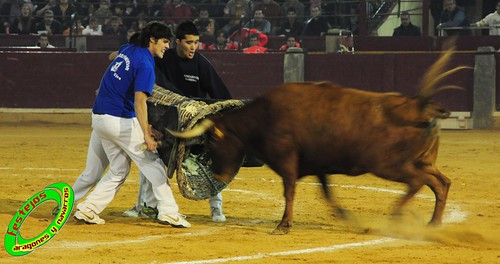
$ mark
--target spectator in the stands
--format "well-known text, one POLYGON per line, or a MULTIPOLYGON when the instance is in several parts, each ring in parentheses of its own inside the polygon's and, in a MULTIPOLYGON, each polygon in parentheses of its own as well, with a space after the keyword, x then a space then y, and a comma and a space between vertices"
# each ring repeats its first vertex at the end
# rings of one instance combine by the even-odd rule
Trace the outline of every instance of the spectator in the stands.
POLYGON ((412 24, 410 20, 410 16, 409 12, 405 11, 402 11, 400 15, 401 25, 398 27, 394 29, 393 36, 421 36, 421 31, 419 27, 412 24))
POLYGON ((84 28, 85 30, 85 26, 83 26, 83 22, 82 22, 85 18, 79 16, 75 18, 73 27, 72 31, 69 27, 63 31, 63 35, 65 36, 69 36, 71 34, 75 36, 81 36, 83 31, 84 28))
POLYGON ((300 47, 300 42, 299 44, 296 40, 296 37, 292 35, 286 37, 286 43, 282 45, 279 49, 281 51, 287 51, 289 48, 294 47, 300 47))
MULTIPOLYGON (((113 15, 112 10, 111 12, 110 0, 100 0, 98 9, 94 11, 92 17, 96 18, 99 25, 104 26, 110 25, 109 24, 110 20, 113 15)), ((90 19, 89 22, 90 24, 90 19)))
POLYGON ((253 2, 249 0, 229 0, 227 4, 224 9, 224 17, 228 20, 226 24, 222 29, 226 32, 227 35, 231 35, 234 31, 239 29, 243 26, 242 24, 252 15, 251 12, 253 9, 253 2))
POLYGON ((37 5, 36 6, 34 13, 34 15, 37 21, 37 23, 42 22, 44 18, 44 14, 46 10, 53 10, 51 9, 57 6, 57 0, 45 0, 44 3, 40 3, 37 5))
POLYGON ((254 18, 252 19, 244 25, 244 28, 252 29, 256 29, 262 33, 269 35, 271 32, 271 24, 268 20, 264 18, 265 16, 262 10, 256 8, 254 12, 254 18))
POLYGON ((56 47, 49 43, 49 39, 47 34, 45 33, 41 33, 43 34, 40 34, 39 38, 36 44, 36 48, 37 47, 44 49, 42 48, 54 48, 56 47))
POLYGON ((156 18, 161 16, 162 10, 162 6, 155 1, 157 0, 144 0, 146 1, 142 4, 137 6, 137 12, 146 16, 150 20, 156 20, 156 18))
POLYGON ((487 15, 487 16, 475 23, 471 24, 471 26, 475 26, 482 27, 488 26, 489 28, 489 35, 492 36, 496 35, 500 35, 500 1, 497 1, 496 6, 496 11, 487 15))
POLYGON ((103 31, 103 35, 108 36, 118 36, 121 45, 127 43, 128 43, 127 35, 127 31, 123 25, 121 25, 120 18, 116 16, 113 16, 110 21, 110 25, 105 27, 103 31))
MULTIPOLYGON (((271 32, 275 32, 280 25, 283 17, 283 14, 281 6, 275 1, 273 0, 259 0, 254 3, 254 10, 262 10, 262 12, 271 25, 271 32)), ((265 33, 268 34, 270 33, 265 33)))
POLYGON ((190 20, 192 16, 192 12, 190 6, 182 0, 171 0, 171 2, 169 2, 164 6, 163 11, 163 15, 165 18, 164 20, 167 25, 171 25, 174 27, 184 21, 190 20))
POLYGON ((283 22, 280 28, 276 31, 276 35, 279 36, 291 35, 292 36, 301 36, 303 29, 303 25, 304 25, 301 19, 297 18, 297 14, 295 8, 291 7, 287 9, 286 17, 287 19, 283 22))
POLYGON ((136 21, 133 22, 130 28, 137 32, 140 32, 146 25, 149 21, 147 19, 143 14, 139 14, 136 18, 136 21))
POLYGON ((59 0, 57 5, 51 9, 54 13, 54 19, 58 21, 62 25, 63 29, 64 30, 68 28, 69 28, 72 23, 71 15, 75 14, 76 12, 76 7, 72 4, 71 4, 69 0, 59 0))
MULTIPOLYGON (((88 23, 87 19, 90 15, 89 10, 91 10, 93 14, 94 10, 95 12, 94 5, 89 1, 91 0, 69 0, 75 8, 75 13, 73 17, 74 20, 81 19, 82 24, 84 24, 88 23)), ((73 20, 73 25, 74 23, 74 21, 73 20)))
POLYGON ((200 5, 200 11, 205 8, 208 12, 210 17, 214 19, 215 20, 215 24, 217 28, 218 29, 222 28, 226 23, 225 19, 223 18, 224 16, 224 11, 225 3, 224 3, 220 0, 203 0, 200 5))
POLYGON ((324 36, 330 27, 330 26, 326 18, 325 18, 321 15, 321 11, 320 6, 312 6, 310 9, 311 14, 311 18, 307 20, 304 26, 304 34, 302 35, 309 36, 324 36))
POLYGON ((50 35, 58 34, 62 34, 63 30, 62 26, 58 21, 54 19, 54 15, 53 11, 49 9, 44 12, 44 19, 43 21, 38 23, 36 27, 36 32, 40 34, 44 32, 50 35))
POLYGON ((470 29, 468 29, 470 23, 467 18, 465 12, 463 8, 456 5, 456 0, 444 0, 443 5, 443 10, 440 17, 440 22, 437 26, 438 30, 444 30, 448 36, 455 35, 470 35, 470 29), (457 28, 455 27, 466 27, 466 28, 457 28), (448 28, 454 28, 456 29, 445 29, 448 28))
POLYGON ((225 31, 221 30, 218 30, 215 35, 216 35, 216 40, 214 44, 209 45, 207 49, 210 50, 227 50, 232 48, 228 45, 228 40, 225 31))
POLYGON ((21 16, 21 12, 22 4, 24 1, 32 5, 31 0, 6 0, 0 2, 0 21, 4 22, 4 21, 8 22, 9 25, 12 25, 15 19, 21 16))
POLYGON ((122 21, 122 25, 126 28, 130 28, 134 22, 135 20, 136 12, 135 14, 135 9, 131 7, 129 7, 123 2, 119 2, 110 7, 114 17, 115 16, 120 17, 122 21))
POLYGON ((103 25, 99 24, 99 20, 95 17, 90 17, 89 19, 89 23, 85 29, 83 29, 82 34, 87 36, 91 35, 92 36, 102 36, 103 34, 102 30, 102 26, 103 25))
POLYGON ((285 0, 285 1, 281 6, 282 10, 282 14, 283 14, 287 15, 287 19, 284 21, 288 20, 288 14, 291 9, 292 7, 295 13, 296 19, 298 22, 303 23, 304 19, 305 19, 304 14, 305 7, 303 3, 302 3, 298 0, 285 0))
POLYGON ((265 53, 267 50, 267 48, 262 45, 261 44, 259 41, 259 36, 256 34, 250 34, 248 37, 248 43, 247 48, 244 48, 243 51, 245 53, 265 53))
POLYGON ((196 26, 198 30, 200 35, 200 39, 206 40, 204 39, 208 38, 210 39, 213 38, 216 24, 214 19, 210 18, 210 15, 207 9, 203 7, 202 6, 199 10, 199 17, 194 20, 193 22, 196 26))
POLYGON ((15 19, 10 30, 11 30, 11 33, 22 34, 29 34, 36 33, 35 29, 36 27, 36 23, 35 19, 32 14, 32 5, 29 3, 24 3, 22 6, 21 12, 21 16, 20 17, 15 19))

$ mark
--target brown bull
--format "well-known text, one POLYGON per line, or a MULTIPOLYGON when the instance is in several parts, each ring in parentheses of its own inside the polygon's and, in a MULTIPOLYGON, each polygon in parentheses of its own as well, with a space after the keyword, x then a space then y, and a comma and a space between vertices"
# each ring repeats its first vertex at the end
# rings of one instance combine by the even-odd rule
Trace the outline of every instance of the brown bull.
POLYGON ((296 181, 305 175, 317 175, 322 183, 323 190, 331 205, 342 215, 342 209, 338 208, 329 196, 325 174, 343 174, 353 176, 370 173, 382 178, 407 184, 408 188, 407 194, 397 203, 394 213, 400 213, 401 208, 425 185, 429 186, 435 194, 436 203, 430 224, 440 224, 445 206, 451 181, 435 167, 439 142, 439 127, 436 119, 447 118, 450 113, 440 105, 430 101, 434 93, 441 89, 457 87, 451 86, 436 88, 436 84, 446 76, 464 67, 459 67, 444 73, 445 67, 452 53, 448 49, 428 71, 424 77, 418 95, 412 98, 395 93, 377 93, 348 88, 329 83, 305 83, 283 84, 245 106, 227 113, 222 116, 204 120, 201 124, 189 131, 179 133, 170 131, 175 136, 186 138, 194 137, 207 133, 206 146, 209 150, 212 163, 212 169, 218 181, 227 182, 237 173, 245 152, 253 153, 283 178, 286 205, 283 217, 273 233, 278 234, 287 233, 292 225, 293 205, 296 181))

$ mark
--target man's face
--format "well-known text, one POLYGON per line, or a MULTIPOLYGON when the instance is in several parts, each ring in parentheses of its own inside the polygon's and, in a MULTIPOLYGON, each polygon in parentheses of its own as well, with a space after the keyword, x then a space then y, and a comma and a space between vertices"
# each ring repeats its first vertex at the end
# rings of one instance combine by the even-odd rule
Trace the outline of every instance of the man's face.
POLYGON ((152 36, 150 39, 150 50, 154 58, 155 57, 163 58, 165 52, 170 46, 170 40, 166 38, 161 38, 157 40, 155 40, 152 36))
POLYGON ((448 11, 453 11, 455 9, 456 5, 455 0, 445 0, 444 5, 444 9, 448 11))
POLYGON ((407 15, 402 15, 401 18, 401 24, 404 26, 408 26, 409 24, 409 16, 407 15))
POLYGON ((106 1, 101 1, 100 4, 99 8, 100 7, 102 9, 109 9, 109 7, 110 7, 108 2, 106 1))
POLYGON ((95 20, 91 21, 89 23, 89 28, 94 29, 92 30, 97 30, 99 25, 98 26, 98 22, 95 20))
POLYGON ((41 36, 39 39, 39 44, 41 48, 46 48, 48 45, 49 41, 47 36, 41 36))
POLYGON ((207 10, 202 10, 201 12, 200 10, 199 17, 203 19, 208 19, 209 15, 207 10))
POLYGON ((45 24, 49 25, 52 24, 53 20, 54 20, 54 16, 53 13, 45 13, 44 16, 44 20, 45 24))
POLYGON ((217 37, 217 42, 220 44, 225 44, 226 42, 226 38, 224 34, 222 33, 220 33, 217 37))
POLYGON ((500 1, 498 4, 497 2, 496 9, 497 14, 500 14, 500 1))
POLYGON ((311 15, 312 17, 316 17, 320 15, 320 11, 318 7, 311 7, 311 15))
POLYGON ((257 46, 259 44, 258 39, 257 37, 251 37, 249 40, 249 45, 250 47, 254 46, 257 46))
POLYGON ((296 43, 295 38, 291 37, 287 39, 287 46, 290 47, 295 47, 296 43))
POLYGON ((199 45, 199 36, 195 35, 185 35, 185 38, 181 40, 180 39, 176 39, 177 49, 176 47, 177 55, 180 57, 186 59, 193 59, 196 51, 198 49, 199 45))
POLYGON ((290 19, 295 19, 296 17, 296 13, 293 11, 288 11, 287 14, 287 18, 290 19))
POLYGON ((29 16, 31 9, 29 5, 28 4, 24 4, 22 7, 21 14, 26 17, 29 16))
POLYGON ((112 28, 115 29, 119 28, 120 23, 119 22, 118 20, 112 20, 111 23, 112 28))
POLYGON ((254 16, 255 20, 260 21, 263 19, 264 15, 262 11, 263 10, 256 10, 254 16))

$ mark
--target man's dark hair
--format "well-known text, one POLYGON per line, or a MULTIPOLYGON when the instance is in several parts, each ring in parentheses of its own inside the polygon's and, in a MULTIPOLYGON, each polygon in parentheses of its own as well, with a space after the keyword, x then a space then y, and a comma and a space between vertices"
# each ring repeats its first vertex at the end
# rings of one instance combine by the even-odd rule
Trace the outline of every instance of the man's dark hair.
POLYGON ((135 32, 129 39, 128 43, 131 44, 139 45, 141 43, 138 43, 139 37, 140 37, 140 33, 139 32, 135 32))
POLYGON ((179 24, 176 29, 175 35, 176 39, 182 40, 183 38, 184 40, 186 35, 190 35, 199 36, 200 34, 195 24, 191 21, 186 21, 179 24))
POLYGON ((170 29, 167 25, 162 22, 158 21, 152 21, 147 23, 145 27, 142 29, 140 34, 138 38, 138 44, 142 47, 148 47, 151 36, 152 37, 156 40, 158 40, 162 38, 171 39, 173 35, 170 29))
POLYGON ((287 14, 288 12, 292 12, 296 13, 296 9, 294 7, 291 7, 287 8, 287 14))
POLYGON ((407 11, 402 11, 400 15, 401 16, 405 16, 403 15, 410 16, 409 12, 407 11))
POLYGON ((222 29, 220 29, 216 31, 215 36, 216 37, 217 37, 221 34, 223 34, 223 36, 227 38, 227 33, 222 29))

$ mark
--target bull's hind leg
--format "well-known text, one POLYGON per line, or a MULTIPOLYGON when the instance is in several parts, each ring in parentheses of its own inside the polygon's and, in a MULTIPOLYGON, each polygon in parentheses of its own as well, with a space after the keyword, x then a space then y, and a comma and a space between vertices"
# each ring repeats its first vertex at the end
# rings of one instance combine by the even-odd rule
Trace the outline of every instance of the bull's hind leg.
POLYGON ((442 223, 442 218, 446 204, 448 194, 451 183, 450 179, 444 175, 437 169, 433 167, 429 166, 426 169, 431 177, 428 177, 428 181, 426 183, 431 189, 434 193, 436 199, 434 212, 430 222, 428 223, 431 225, 438 225, 442 223))
POLYGON ((328 203, 333 210, 334 211, 334 215, 338 215, 339 216, 346 221, 348 212, 344 209, 339 206, 329 189, 327 175, 323 174, 319 174, 321 175, 317 175, 318 178, 322 188, 323 193, 328 203))
POLYGON ((416 169, 405 173, 407 179, 402 182, 406 182, 408 186, 408 192, 397 204, 393 213, 395 215, 400 214, 403 206, 421 189, 423 185, 427 185, 434 192, 436 200, 433 215, 429 224, 437 225, 441 224, 448 193, 451 183, 449 179, 438 170, 431 165, 426 165, 416 169))

